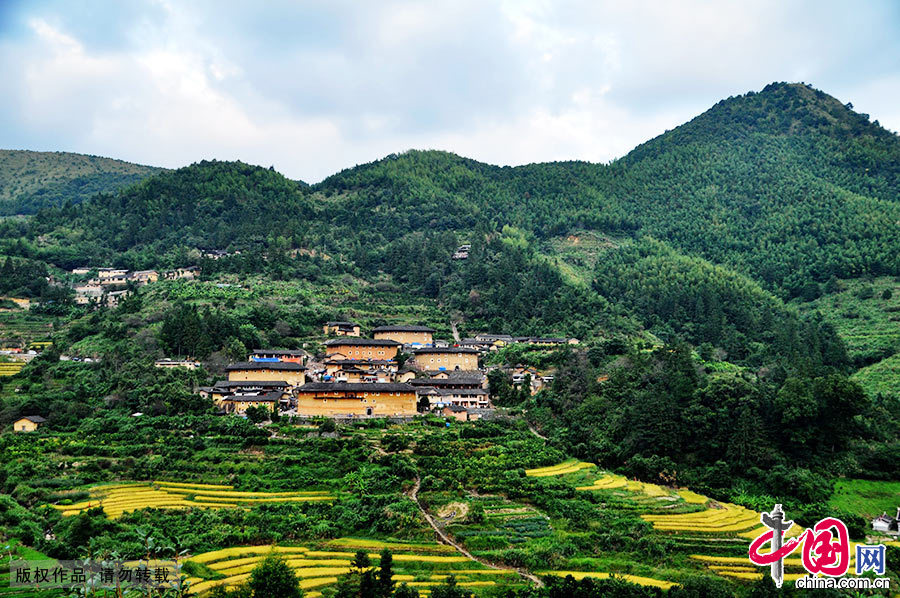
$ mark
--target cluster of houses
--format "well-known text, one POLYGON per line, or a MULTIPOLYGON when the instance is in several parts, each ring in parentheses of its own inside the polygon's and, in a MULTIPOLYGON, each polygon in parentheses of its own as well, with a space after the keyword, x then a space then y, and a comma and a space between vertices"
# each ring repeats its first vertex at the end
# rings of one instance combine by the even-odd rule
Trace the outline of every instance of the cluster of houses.
POLYGON ((92 277, 85 281, 74 285, 75 297, 76 304, 83 305, 93 303, 110 307, 117 305, 122 298, 128 293, 128 285, 141 286, 163 279, 174 280, 180 279, 191 280, 197 278, 201 270, 195 266, 190 266, 162 272, 155 270, 129 271, 128 269, 112 268, 98 268, 94 269, 85 267, 73 269, 71 273, 77 276, 85 276, 95 273, 92 277))
MULTIPOLYGON (((314 356, 304 350, 263 349, 253 351, 245 360, 225 367, 226 379, 199 390, 201 395, 212 399, 221 413, 243 415, 252 407, 307 418, 324 416, 343 419, 372 417, 409 418, 426 411, 463 421, 478 420, 493 414, 487 374, 493 368, 502 370, 517 388, 527 384, 532 395, 554 378, 533 368, 520 365, 482 367, 481 357, 513 342, 548 347, 577 343, 576 339, 528 337, 515 337, 499 334, 484 334, 455 343, 434 338, 435 330, 427 326, 407 325, 380 326, 373 329, 369 338, 363 337, 361 325, 347 321, 332 321, 325 324, 323 350, 314 356)), ((145 274, 103 268, 98 274, 98 280, 136 280, 145 274)), ((183 359, 162 359, 155 362, 157 368, 200 368, 200 362, 183 359)), ((15 431, 31 431, 44 422, 30 420, 16 422, 15 431)), ((148 283, 160 277, 143 277, 148 283)))
POLYGON ((424 411, 440 413, 458 420, 475 420, 492 414, 486 374, 479 364, 479 349, 452 345, 434 339, 435 330, 425 326, 398 325, 377 327, 371 331, 371 338, 362 338, 359 324, 343 321, 326 323, 323 330, 329 338, 324 343, 324 354, 315 359, 303 350, 256 350, 246 360, 226 367, 227 380, 201 390, 202 395, 211 397, 222 413, 244 414, 251 406, 303 417, 363 418, 368 417, 408 418, 424 411))
POLYGON ((565 345, 575 345, 579 344, 579 340, 575 338, 549 337, 516 337, 504 334, 494 334, 487 333, 477 335, 473 338, 464 338, 459 341, 459 346, 476 349, 483 352, 491 351, 495 351, 508 345, 517 344, 523 344, 537 347, 546 348, 558 347, 565 345))
POLYGON ((455 251, 451 256, 453 260, 463 260, 468 259, 471 248, 471 244, 461 244, 455 251))
POLYGON ((200 251, 203 258, 214 260, 218 260, 227 257, 235 255, 240 255, 242 251, 236 250, 230 252, 226 250, 214 249, 201 249, 200 251))

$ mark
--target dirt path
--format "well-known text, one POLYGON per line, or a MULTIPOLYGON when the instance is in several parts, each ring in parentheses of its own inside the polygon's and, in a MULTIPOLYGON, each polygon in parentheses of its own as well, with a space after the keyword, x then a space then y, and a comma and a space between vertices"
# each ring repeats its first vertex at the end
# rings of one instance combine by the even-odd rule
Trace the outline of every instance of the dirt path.
POLYGON ((457 324, 455 321, 451 321, 451 326, 452 334, 454 339, 457 344, 461 341, 460 336, 457 329, 457 324))
POLYGON ((546 441, 548 440, 547 437, 546 437, 541 434, 529 423, 528 425, 530 432, 539 438, 546 441))
POLYGON ((484 566, 494 569, 502 569, 515 571, 518 575, 531 581, 540 587, 544 585, 538 577, 525 570, 509 566, 505 566, 497 565, 477 557, 473 555, 463 547, 453 540, 439 528, 432 517, 424 508, 419 501, 417 497, 421 481, 420 477, 417 474, 415 485, 407 494, 410 498, 415 503, 425 519, 439 537, 442 542, 452 547, 465 557, 484 566))

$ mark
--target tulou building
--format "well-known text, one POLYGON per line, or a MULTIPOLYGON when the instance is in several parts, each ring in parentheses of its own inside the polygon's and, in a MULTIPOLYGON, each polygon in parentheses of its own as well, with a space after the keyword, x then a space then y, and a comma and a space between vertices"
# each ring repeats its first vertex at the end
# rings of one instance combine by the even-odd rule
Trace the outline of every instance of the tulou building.
POLYGON ((325 344, 326 357, 334 359, 379 360, 394 360, 398 354, 401 343, 386 339, 371 339, 346 337, 329 340, 325 344))
POLYGON ((323 331, 326 336, 330 335, 339 336, 348 336, 359 337, 361 334, 361 329, 360 325, 349 321, 328 321, 323 327, 323 331))
POLYGON ((423 348, 414 350, 414 358, 415 366, 419 369, 428 371, 471 370, 478 370, 478 351, 474 349, 461 347, 452 347, 440 348, 435 347, 431 348, 423 348))
POLYGON ((409 417, 417 414, 417 400, 416 389, 408 384, 396 383, 352 383, 337 382, 333 383, 310 383, 296 389, 296 409, 298 415, 309 417, 319 416, 334 417, 364 417, 368 416, 393 417, 409 417))
POLYGON ((406 325, 398 325, 394 326, 382 326, 374 328, 372 334, 373 338, 381 340, 385 339, 395 341, 403 345, 429 347, 434 344, 433 337, 435 330, 429 327, 424 326, 406 325))

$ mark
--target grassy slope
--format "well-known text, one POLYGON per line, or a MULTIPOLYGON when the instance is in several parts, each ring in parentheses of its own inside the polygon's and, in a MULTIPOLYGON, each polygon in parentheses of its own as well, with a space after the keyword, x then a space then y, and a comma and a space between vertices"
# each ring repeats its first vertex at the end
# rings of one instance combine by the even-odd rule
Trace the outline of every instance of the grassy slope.
POLYGON ((859 383, 870 395, 881 394, 887 396, 900 396, 900 354, 896 354, 877 363, 862 369, 853 375, 852 379, 859 383))
POLYGON ((840 281, 841 291, 825 295, 815 301, 799 306, 804 310, 816 309, 834 326, 840 337, 846 342, 851 359, 862 365, 874 363, 900 352, 900 282, 890 277, 881 277, 870 280, 856 279, 840 281), (882 293, 886 290, 892 290, 891 299, 882 299, 882 293), (871 288, 871 296, 862 292, 871 288))
POLYGON ((621 244, 629 241, 625 239, 614 239, 593 231, 576 231, 571 234, 550 239, 545 245, 544 253, 549 256, 570 283, 589 288, 593 276, 593 272, 597 262, 605 252, 616 249, 621 244))
POLYGON ((834 493, 829 501, 831 506, 869 517, 874 517, 885 512, 891 515, 896 515, 896 510, 900 505, 900 482, 894 481, 877 481, 853 479, 836 480, 834 493))
POLYGON ((82 200, 100 191, 112 191, 132 184, 163 169, 108 158, 65 152, 39 152, 20 150, 0 150, 0 212, 8 212, 11 205, 31 211, 45 201, 54 203, 62 199, 82 200))

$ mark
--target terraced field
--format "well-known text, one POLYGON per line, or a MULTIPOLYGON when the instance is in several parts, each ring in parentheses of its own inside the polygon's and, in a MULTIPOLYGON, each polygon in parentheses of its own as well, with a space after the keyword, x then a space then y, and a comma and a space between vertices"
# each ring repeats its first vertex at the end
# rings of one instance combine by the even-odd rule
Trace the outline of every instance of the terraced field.
POLYGON ((626 574, 614 574, 599 572, 573 571, 548 570, 546 571, 537 571, 536 574, 542 576, 551 576, 564 577, 571 576, 577 580, 589 577, 597 579, 608 579, 614 575, 634 584, 646 586, 658 587, 662 589, 668 589, 676 585, 675 583, 651 578, 626 574))
MULTIPOLYGON (((567 462, 555 466, 529 470, 528 475, 546 476, 551 475, 565 476, 580 491, 597 491, 606 492, 645 511, 639 516, 652 525, 655 530, 671 537, 680 552, 687 553, 690 560, 702 564, 717 575, 735 580, 750 581, 760 580, 767 571, 751 564, 746 555, 749 542, 767 529, 760 524, 760 513, 738 505, 713 501, 707 497, 685 489, 677 489, 630 480, 622 476, 597 471, 586 464, 567 462)), ((785 579, 791 582, 806 574, 799 555, 785 560, 785 579)), ((604 577, 609 573, 584 571, 539 571, 539 575, 566 575, 604 577)), ((672 584, 668 581, 632 575, 637 579, 629 580, 644 585, 672 584)), ((788 538, 802 534, 802 527, 796 524, 787 533, 788 538)), ((855 543, 851 543, 851 555, 855 553, 855 543)))
MULTIPOLYGON (((640 493, 652 498, 663 498, 670 497, 676 501, 677 492, 655 484, 641 482, 633 480, 629 480, 623 476, 609 473, 602 473, 588 484, 575 486, 577 491, 585 491, 623 489, 633 493, 640 493)), ((582 462, 572 460, 553 466, 526 470, 526 475, 533 477, 540 477, 563 476, 578 473, 587 474, 594 478, 597 474, 596 467, 593 463, 582 462)), ((702 497, 705 503, 706 498, 702 497)))
POLYGON ((11 312, 0 312, 0 338, 12 338, 24 340, 27 346, 36 341, 42 341, 49 344, 48 338, 54 330, 54 326, 52 318, 48 316, 33 314, 29 312, 15 311, 11 312))
POLYGON ((25 366, 27 362, 21 361, 5 361, 0 363, 0 377, 8 376, 12 376, 19 373, 25 366))
POLYGON ((571 460, 556 465, 545 467, 526 470, 526 475, 534 477, 547 477, 564 475, 577 472, 583 469, 588 469, 597 467, 592 463, 582 462, 571 460))
POLYGON ((115 519, 125 513, 145 508, 174 509, 199 508, 228 508, 247 507, 255 504, 271 502, 305 502, 330 501, 334 499, 333 495, 325 491, 257 492, 234 491, 233 486, 157 481, 96 486, 89 488, 90 499, 76 503, 50 505, 67 517, 91 508, 102 507, 108 518, 115 519))
POLYGON ((900 359, 899 353, 862 369, 853 374, 852 379, 861 385, 870 396, 880 395, 896 397, 900 396, 900 359))
POLYGON ((373 566, 378 566, 380 549, 388 548, 392 551, 396 582, 415 587, 423 595, 428 595, 432 587, 441 583, 450 575, 456 576, 459 586, 472 589, 497 585, 498 578, 502 578, 505 587, 519 579, 513 571, 486 568, 456 553, 451 547, 435 543, 415 543, 385 542, 368 539, 344 538, 315 545, 297 546, 245 546, 226 549, 192 556, 187 561, 202 566, 213 574, 204 577, 188 577, 190 595, 202 595, 218 585, 235 586, 249 579, 250 573, 257 564, 272 553, 280 555, 295 572, 307 598, 316 598, 322 595, 321 590, 336 584, 339 576, 350 572, 352 559, 358 550, 369 551, 373 566))

